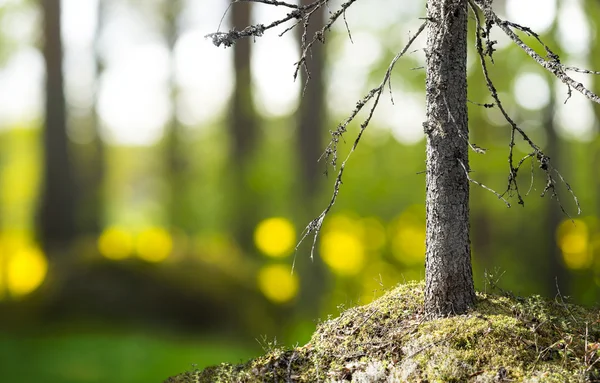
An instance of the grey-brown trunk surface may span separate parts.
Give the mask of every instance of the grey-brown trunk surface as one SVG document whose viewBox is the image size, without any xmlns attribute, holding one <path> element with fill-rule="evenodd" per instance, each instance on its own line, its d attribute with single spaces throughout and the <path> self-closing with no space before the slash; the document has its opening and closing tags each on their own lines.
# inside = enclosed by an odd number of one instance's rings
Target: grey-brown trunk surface
<svg viewBox="0 0 600 383">
<path fill-rule="evenodd" d="M 427 136 L 426 212 L 427 216 L 425 309 L 427 316 L 438 317 L 464 313 L 474 304 L 475 298 L 471 264 L 469 230 L 469 182 L 464 167 L 469 170 L 468 153 L 467 82 L 466 77 L 467 49 L 467 0 L 427 0 L 429 22 L 427 41 L 427 76 L 426 85 L 427 121 L 424 125 Z"/>
</svg>

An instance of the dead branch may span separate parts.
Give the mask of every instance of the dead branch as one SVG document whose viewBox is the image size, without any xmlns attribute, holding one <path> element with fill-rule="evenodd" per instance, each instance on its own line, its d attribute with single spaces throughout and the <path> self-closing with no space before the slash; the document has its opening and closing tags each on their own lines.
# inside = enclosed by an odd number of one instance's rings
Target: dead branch
<svg viewBox="0 0 600 383">
<path fill-rule="evenodd" d="M 311 20 L 312 15 L 320 8 L 328 5 L 329 0 L 317 0 L 312 3 L 305 5 L 298 5 L 282 1 L 270 0 L 234 0 L 230 5 L 240 2 L 249 2 L 260 3 L 275 6 L 281 6 L 294 9 L 284 17 L 274 21 L 267 25 L 261 24 L 249 25 L 239 32 L 234 28 L 227 32 L 222 32 L 218 31 L 213 33 L 207 34 L 205 38 L 211 38 L 214 45 L 218 47 L 222 45 L 225 47 L 231 47 L 239 39 L 251 37 L 260 37 L 268 30 L 274 28 L 296 19 L 296 22 L 286 28 L 280 35 L 281 36 L 290 31 L 300 24 L 302 24 L 304 29 L 301 38 L 301 55 L 299 59 L 295 64 L 294 77 L 294 81 L 296 79 L 300 70 L 303 68 L 307 75 L 307 83 L 310 78 L 310 74 L 306 65 L 307 58 L 310 54 L 312 46 L 317 42 L 325 43 L 325 32 L 329 31 L 335 22 L 342 16 L 346 25 L 350 39 L 352 39 L 345 16 L 346 11 L 356 0 L 348 0 L 342 4 L 335 12 L 331 13 L 329 19 L 322 28 L 313 34 L 310 38 L 307 34 L 308 26 Z"/>
<path fill-rule="evenodd" d="M 248 2 L 261 3 L 276 6 L 281 6 L 294 9 L 284 17 L 274 21 L 267 25 L 261 24 L 249 25 L 239 32 L 233 28 L 228 32 L 222 32 L 218 31 L 213 33 L 208 34 L 204 37 L 212 39 L 214 45 L 218 47 L 222 45 L 225 47 L 230 47 L 239 39 L 250 37 L 259 37 L 263 35 L 265 31 L 274 28 L 291 20 L 302 20 L 309 13 L 313 10 L 320 7 L 330 0 L 318 0 L 312 3 L 303 6 L 281 1 L 269 0 L 233 0 L 229 7 L 239 2 Z M 289 30 L 293 28 L 293 27 L 287 29 Z"/>
<path fill-rule="evenodd" d="M 600 103 L 600 97 L 572 78 L 565 71 L 574 71 L 582 73 L 595 74 L 600 73 L 572 67 L 567 67 L 560 62 L 559 56 L 552 51 L 541 39 L 539 35 L 530 29 L 500 18 L 496 14 L 492 9 L 490 0 L 472 0 L 483 13 L 487 21 L 486 28 L 490 29 L 492 25 L 496 25 L 515 43 L 540 65 L 551 73 L 557 78 L 567 85 L 570 98 L 571 89 L 575 89 L 593 102 Z M 515 32 L 511 28 L 519 30 L 536 39 L 545 48 L 548 59 L 543 58 L 532 48 L 522 41 Z"/>
<path fill-rule="evenodd" d="M 572 196 L 580 214 L 581 210 L 578 199 L 569 184 L 565 181 L 563 176 L 551 165 L 550 158 L 527 135 L 508 114 L 499 97 L 497 90 L 490 77 L 485 56 L 491 57 L 494 51 L 493 46 L 496 42 L 490 40 L 490 31 L 493 25 L 504 25 L 504 29 L 508 30 L 522 44 L 522 48 L 533 53 L 541 60 L 541 65 L 551 65 L 558 78 L 569 85 L 568 79 L 572 79 L 564 73 L 565 67 L 560 62 L 558 56 L 551 51 L 534 32 L 528 28 L 512 23 L 503 21 L 496 16 L 487 0 L 468 0 L 476 21 L 476 47 L 486 84 L 495 104 L 511 127 L 511 133 L 508 158 L 509 168 L 508 184 L 506 190 L 502 195 L 507 194 L 511 196 L 513 192 L 517 195 L 519 205 L 524 205 L 524 201 L 520 192 L 517 178 L 521 165 L 529 158 L 535 159 L 546 176 L 546 184 L 541 194 L 542 198 L 549 192 L 551 197 L 556 199 L 562 211 L 569 216 L 561 202 L 556 188 L 557 182 L 554 177 L 555 173 L 565 185 Z M 549 58 L 548 62 L 542 58 L 516 36 L 509 26 L 519 29 L 535 37 L 544 46 Z M 530 146 L 533 152 L 523 157 L 515 166 L 514 151 L 516 132 Z M 482 25 L 476 5 L 481 9 L 486 19 L 485 28 Z M 579 83 L 580 87 L 572 86 L 578 90 L 584 86 Z M 486 41 L 486 48 L 484 49 L 484 37 Z"/>
<path fill-rule="evenodd" d="M 347 162 L 355 150 L 362 137 L 365 130 L 369 124 L 381 97 L 385 89 L 386 84 L 390 81 L 392 72 L 397 61 L 402 57 L 425 28 L 429 21 L 424 21 L 417 31 L 408 41 L 406 45 L 393 59 L 387 69 L 383 79 L 379 86 L 369 91 L 365 97 L 357 102 L 356 106 L 348 118 L 347 118 L 338 126 L 336 130 L 331 131 L 332 138 L 321 158 L 326 160 L 328 164 L 331 164 L 335 169 L 337 165 L 337 146 L 344 133 L 347 131 L 347 127 L 354 119 L 367 103 L 373 99 L 373 104 L 366 119 L 361 123 L 359 132 L 348 154 L 340 166 L 335 180 L 333 193 L 330 201 L 328 205 L 319 216 L 310 222 L 303 231 L 301 239 L 296 247 L 296 252 L 300 245 L 308 235 L 313 235 L 313 242 L 311 250 L 311 259 L 314 259 L 314 251 L 317 237 L 320 232 L 324 218 L 336 202 L 340 187 L 342 183 L 342 178 L 345 168 Z"/>
<path fill-rule="evenodd" d="M 458 160 L 461 166 L 465 172 L 465 174 L 469 182 L 473 183 L 478 186 L 494 194 L 495 195 L 505 203 L 508 208 L 512 207 L 511 206 L 509 202 L 500 194 L 494 190 L 483 184 L 471 178 L 469 174 L 472 171 L 466 167 L 464 163 L 460 160 Z"/>
</svg>

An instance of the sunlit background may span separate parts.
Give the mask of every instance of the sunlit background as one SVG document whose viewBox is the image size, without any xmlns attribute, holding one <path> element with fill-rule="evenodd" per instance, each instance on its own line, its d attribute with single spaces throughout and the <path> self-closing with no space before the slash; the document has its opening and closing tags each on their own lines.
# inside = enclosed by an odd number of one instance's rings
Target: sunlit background
<svg viewBox="0 0 600 383">
<path fill-rule="evenodd" d="M 386 95 L 355 154 L 348 163 L 338 202 L 326 219 L 311 260 L 312 236 L 295 251 L 307 224 L 321 212 L 331 198 L 335 171 L 318 160 L 328 142 L 329 133 L 382 77 L 389 62 L 423 21 L 424 1 L 359 0 L 345 13 L 351 39 L 344 23 L 336 24 L 310 56 L 311 78 L 302 97 L 305 75 L 294 81 L 294 63 L 299 59 L 299 31 L 284 32 L 284 26 L 229 49 L 215 48 L 205 34 L 285 17 L 287 8 L 239 3 L 229 9 L 226 0 L 0 0 L 0 382 L 157 382 L 188 369 L 223 362 L 238 362 L 259 354 L 270 342 L 289 346 L 306 342 L 317 324 L 345 307 L 367 303 L 399 282 L 423 278 L 425 245 L 424 106 L 424 38 L 418 38 L 414 51 L 399 62 L 392 78 L 393 101 Z M 583 210 L 580 216 L 565 186 L 558 190 L 566 215 L 550 197 L 539 198 L 546 181 L 537 169 L 524 207 L 508 208 L 491 193 L 473 187 L 471 207 L 474 268 L 477 288 L 489 289 L 489 280 L 520 294 L 563 295 L 580 304 L 595 305 L 600 297 L 600 169 L 599 107 L 575 92 L 566 104 L 567 90 L 496 30 L 497 48 L 491 75 L 511 115 L 548 154 L 576 192 Z M 595 0 L 495 0 L 494 5 L 501 15 L 540 33 L 566 64 L 600 70 L 600 4 Z M 472 154 L 472 177 L 501 192 L 507 186 L 509 130 L 499 111 L 476 106 L 491 101 L 476 59 L 471 35 L 469 58 L 469 116 L 473 142 L 489 151 L 484 155 Z M 345 156 L 360 126 L 351 123 L 339 156 Z M 599 93 L 600 81 L 577 72 L 574 77 Z M 522 190 L 530 189 L 531 171 L 527 161 L 519 178 Z M 528 154 L 528 145 L 517 141 L 516 154 Z M 341 2 L 331 0 L 328 11 L 336 10 Z"/>
</svg>

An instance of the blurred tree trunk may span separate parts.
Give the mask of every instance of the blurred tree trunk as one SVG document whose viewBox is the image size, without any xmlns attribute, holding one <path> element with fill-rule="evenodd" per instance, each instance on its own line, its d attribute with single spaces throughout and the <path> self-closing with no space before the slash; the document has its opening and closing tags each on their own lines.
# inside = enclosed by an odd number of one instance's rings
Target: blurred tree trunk
<svg viewBox="0 0 600 383">
<path fill-rule="evenodd" d="M 187 162 L 185 158 L 185 150 L 182 144 L 182 137 L 181 126 L 177 118 L 177 109 L 178 87 L 176 81 L 176 72 L 174 50 L 177 39 L 179 34 L 178 29 L 178 17 L 181 11 L 183 5 L 181 0 L 168 0 L 163 3 L 164 7 L 163 12 L 165 19 L 165 30 L 171 56 L 170 81 L 170 97 L 172 104 L 172 115 L 165 132 L 165 147 L 167 159 L 167 177 L 169 192 L 168 215 L 171 227 L 186 230 L 194 229 L 189 222 L 191 216 L 187 209 L 186 199 L 187 187 L 185 180 L 185 173 L 187 166 Z"/>
<path fill-rule="evenodd" d="M 493 212 L 488 208 L 489 200 L 489 196 L 482 188 L 471 195 L 471 206 L 474 208 L 471 210 L 472 254 L 473 258 L 484 272 L 493 273 L 494 260 L 494 247 L 491 245 L 494 241 L 494 232 L 492 229 L 492 216 Z M 473 128 L 470 130 L 472 142 L 485 148 L 487 147 L 490 140 L 488 132 L 489 126 L 482 113 L 474 113 L 473 118 L 469 117 Z M 488 179 L 486 171 L 477 175 L 477 180 L 483 184 L 488 184 Z M 483 79 L 478 79 L 475 83 L 483 87 L 487 93 L 487 88 Z"/>
<path fill-rule="evenodd" d="M 548 248 L 546 252 L 549 268 L 546 277 L 546 288 L 550 297 L 557 293 L 557 283 L 562 294 L 569 294 L 570 288 L 569 274 L 562 260 L 562 254 L 557 244 L 556 237 L 556 231 L 561 221 L 562 214 L 561 210 L 557 207 L 555 201 L 550 199 L 545 202 L 545 216 L 543 233 L 546 233 L 548 240 L 546 241 Z M 559 169 L 561 169 L 561 162 L 560 143 L 554 122 L 554 116 L 556 105 L 556 98 L 554 92 L 554 76 L 545 76 L 549 82 L 550 98 L 549 102 L 543 113 L 543 128 L 546 133 L 547 143 L 544 152 L 552 159 L 552 163 Z"/>
<path fill-rule="evenodd" d="M 42 0 L 42 5 L 44 21 L 44 54 L 46 70 L 46 89 L 45 122 L 43 137 L 44 160 L 43 167 L 43 181 L 40 212 L 40 231 L 41 239 L 47 251 L 66 245 L 73 240 L 76 234 L 75 204 L 76 190 L 73 174 L 73 168 L 70 156 L 66 127 L 66 117 L 62 67 L 63 57 L 61 35 L 61 13 L 60 0 Z"/>
<path fill-rule="evenodd" d="M 325 61 L 323 44 L 316 42 L 310 51 L 306 63 L 309 75 L 302 69 L 300 78 L 301 92 L 305 90 L 304 96 L 300 100 L 297 130 L 297 140 L 301 171 L 303 192 L 306 201 L 310 201 L 316 192 L 322 171 L 318 160 L 323 150 L 322 136 L 323 128 L 325 123 L 324 86 L 323 74 Z M 323 27 L 325 15 L 325 7 L 320 7 L 313 14 L 307 32 L 298 27 L 299 35 L 297 39 L 301 40 L 301 35 L 304 31 L 309 39 L 319 30 Z M 313 0 L 301 0 L 301 5 L 311 4 Z"/>
<path fill-rule="evenodd" d="M 556 231 L 563 217 L 562 212 L 554 200 L 549 199 L 544 202 L 545 210 L 545 220 L 542 228 L 547 238 L 545 242 L 548 247 L 545 253 L 548 258 L 548 269 L 546 273 L 544 282 L 548 296 L 553 296 L 558 293 L 557 284 L 562 294 L 567 294 L 571 289 L 568 270 L 565 267 L 562 257 L 562 253 L 559 248 L 556 239 Z M 555 77 L 550 74 L 546 74 L 545 78 L 548 83 L 549 89 L 549 100 L 547 105 L 542 114 L 542 126 L 546 134 L 547 143 L 544 152 L 551 158 L 552 162 L 557 169 L 562 169 L 561 162 L 560 138 L 557 133 L 554 118 L 557 102 L 554 90 Z M 557 20 L 555 19 L 545 39 L 550 46 L 559 46 L 555 38 L 557 31 Z M 560 12 L 560 5 L 557 5 L 556 11 Z"/>
<path fill-rule="evenodd" d="M 235 81 L 228 124 L 231 146 L 231 150 L 234 172 L 234 180 L 231 223 L 234 235 L 241 245 L 243 249 L 248 250 L 252 248 L 252 233 L 258 217 L 257 205 L 257 192 L 251 187 L 249 171 L 257 140 L 258 120 L 253 101 L 251 81 L 251 55 L 252 39 L 241 39 L 233 46 L 234 52 L 234 61 Z M 230 8 L 232 26 L 240 30 L 251 23 L 251 13 L 252 5 L 248 3 L 238 3 Z"/>
<path fill-rule="evenodd" d="M 105 148 L 100 134 L 101 124 L 97 109 L 98 90 L 101 76 L 104 70 L 104 65 L 99 53 L 99 41 L 104 23 L 105 13 L 105 0 L 98 0 L 97 15 L 97 22 L 93 48 L 95 64 L 95 76 L 94 103 L 91 113 L 91 125 L 93 132 L 93 139 L 82 148 L 86 152 L 82 156 L 85 161 L 85 165 L 78 176 L 80 181 L 81 199 L 79 202 L 82 217 L 81 222 L 81 229 L 84 233 L 96 235 L 101 231 L 103 223 L 104 203 L 103 183 L 105 172 Z"/>
<path fill-rule="evenodd" d="M 588 17 L 588 21 L 590 25 L 591 32 L 590 51 L 588 56 L 590 61 L 590 67 L 595 70 L 600 70 L 600 45 L 595 41 L 600 35 L 600 5 L 597 0 L 586 0 L 584 6 L 584 10 Z M 596 214 L 600 217 L 600 167 L 597 165 L 600 164 L 600 135 L 597 135 L 594 144 L 594 154 L 591 159 L 592 176 L 596 183 Z M 596 119 L 596 129 L 600 128 L 600 105 L 592 102 Z M 600 78 L 595 76 L 590 79 L 593 81 L 593 90 L 597 95 L 600 91 Z"/>
<path fill-rule="evenodd" d="M 317 161 L 324 149 L 322 134 L 326 121 L 324 98 L 325 87 L 324 80 L 325 52 L 324 45 L 318 42 L 310 50 L 306 63 L 308 72 L 301 70 L 300 81 L 300 100 L 296 132 L 297 136 L 296 140 L 301 178 L 300 187 L 301 199 L 302 213 L 315 214 L 316 210 L 311 209 L 318 191 L 319 182 L 323 175 L 322 165 Z M 299 309 L 304 315 L 312 317 L 318 316 L 319 304 L 319 298 L 323 296 L 325 276 L 325 267 L 318 256 L 319 261 L 312 263 L 307 261 L 298 263 L 298 271 L 301 277 L 300 300 Z M 316 10 L 306 31 L 301 28 L 297 29 L 297 37 L 301 47 L 302 33 L 306 33 L 307 39 L 311 39 L 314 34 L 323 27 L 325 16 L 325 7 L 321 7 Z M 306 5 L 311 4 L 313 0 L 301 0 L 300 5 Z M 302 216 L 303 221 L 307 222 L 315 217 L 309 216 Z"/>
</svg>

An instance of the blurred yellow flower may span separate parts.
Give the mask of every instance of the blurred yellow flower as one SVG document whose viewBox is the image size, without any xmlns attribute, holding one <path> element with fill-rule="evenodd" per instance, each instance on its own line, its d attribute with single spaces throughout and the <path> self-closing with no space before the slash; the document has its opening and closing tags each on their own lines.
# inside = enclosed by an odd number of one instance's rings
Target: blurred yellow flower
<svg viewBox="0 0 600 383">
<path fill-rule="evenodd" d="M 6 267 L 6 286 L 11 295 L 16 296 L 23 296 L 29 294 L 40 286 L 43 282 L 46 276 L 48 267 L 48 263 L 42 251 L 37 248 L 30 246 L 24 247 L 8 257 L 8 261 Z"/>
<path fill-rule="evenodd" d="M 257 247 L 264 254 L 271 257 L 284 257 L 290 254 L 295 245 L 296 237 L 295 228 L 289 220 L 279 217 L 274 217 L 263 220 L 258 224 L 254 234 L 254 240 Z"/>
<path fill-rule="evenodd" d="M 320 249 L 321 251 L 321 256 L 325 263 L 336 273 L 347 276 L 356 275 L 364 267 L 365 261 L 365 251 L 364 246 L 359 237 L 346 231 L 334 229 L 326 232 L 322 236 Z"/>
<path fill-rule="evenodd" d="M 258 286 L 260 291 L 264 294 L 266 298 L 275 303 L 284 303 L 289 301 L 297 295 L 299 288 L 299 283 L 297 275 L 291 273 L 291 266 L 278 264 L 276 265 L 269 265 L 260 269 L 258 275 Z"/>
<path fill-rule="evenodd" d="M 138 257 L 148 262 L 157 263 L 163 261 L 171 254 L 173 247 L 173 239 L 168 231 L 159 227 L 154 227 L 152 228 L 148 228 L 140 232 L 136 239 L 136 252 Z"/>
<path fill-rule="evenodd" d="M 571 221 L 570 219 L 562 222 L 557 229 L 557 243 L 562 252 L 563 260 L 566 266 L 570 269 L 576 270 L 589 268 L 592 263 L 592 255 L 589 246 L 589 230 L 587 224 L 582 220 L 577 220 Z"/>
<path fill-rule="evenodd" d="M 98 239 L 98 248 L 101 254 L 105 257 L 112 260 L 119 260 L 124 259 L 130 256 L 133 250 L 133 237 L 131 233 L 120 227 L 113 226 L 105 229 Z"/>
</svg>

